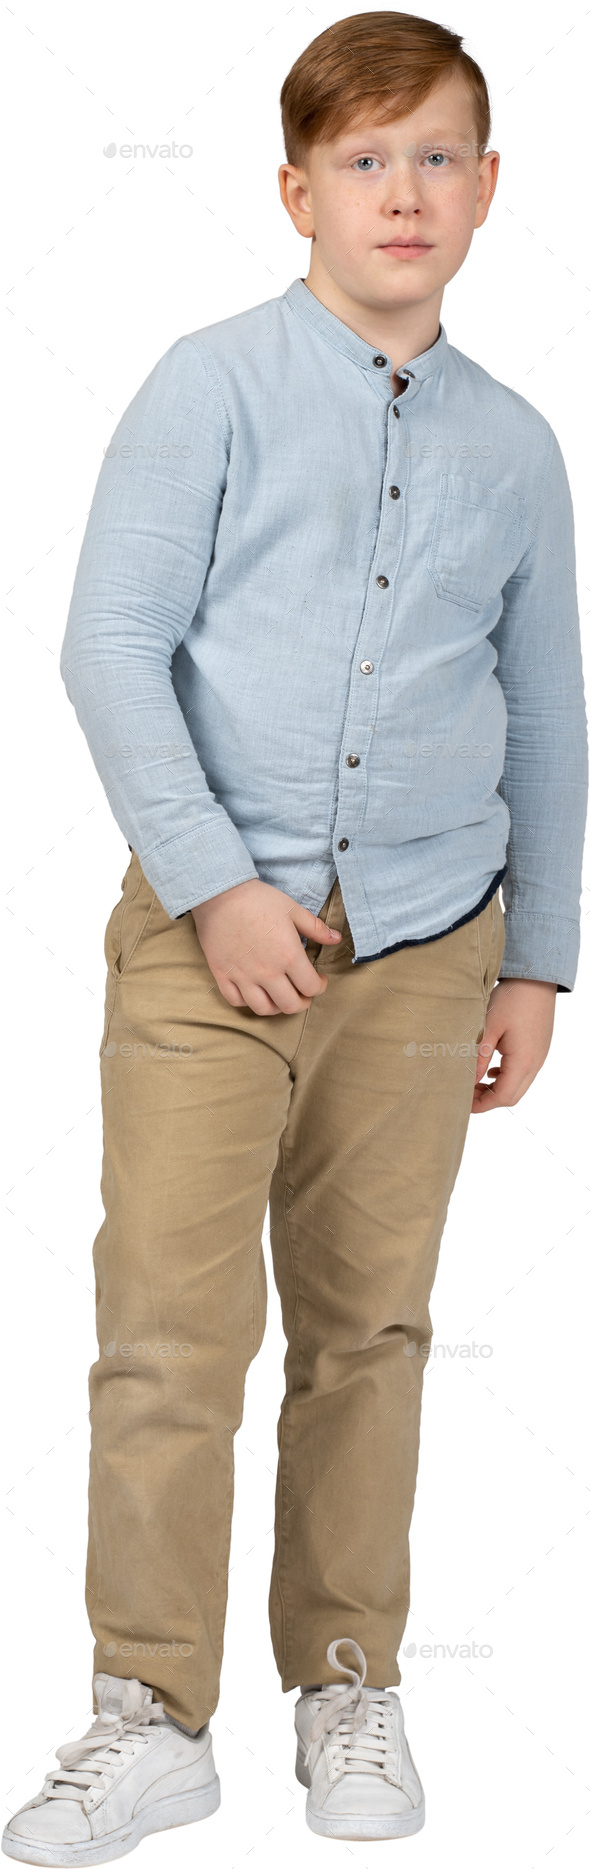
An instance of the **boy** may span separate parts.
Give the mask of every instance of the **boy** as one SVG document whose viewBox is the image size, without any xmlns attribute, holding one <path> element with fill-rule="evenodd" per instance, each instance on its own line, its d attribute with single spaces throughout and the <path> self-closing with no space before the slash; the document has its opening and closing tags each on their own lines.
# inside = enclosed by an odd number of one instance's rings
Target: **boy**
<svg viewBox="0 0 590 1869">
<path fill-rule="evenodd" d="M 556 991 L 571 991 L 576 976 L 587 759 L 570 492 L 551 427 L 533 407 L 451 346 L 439 319 L 442 296 L 488 212 L 498 176 L 484 78 L 453 32 L 415 16 L 375 12 L 337 22 L 304 50 L 281 91 L 287 161 L 279 169 L 282 200 L 297 230 L 312 242 L 309 272 L 276 298 L 173 343 L 124 414 L 101 471 L 80 559 L 62 655 L 62 674 L 132 856 L 106 934 L 108 981 L 102 1048 L 105 1219 L 95 1242 L 100 1356 L 90 1375 L 92 1435 L 88 1604 L 95 1639 L 94 1724 L 4 1833 L 7 1853 L 30 1863 L 93 1863 L 127 1853 L 144 1834 L 207 1815 L 220 1802 L 208 1724 L 218 1702 L 233 1488 L 232 1439 L 241 1421 L 246 1368 L 263 1340 L 266 1288 L 260 1239 L 267 1205 L 287 1345 L 269 1617 L 283 1691 L 296 1687 L 297 1768 L 311 1828 L 323 1836 L 365 1840 L 410 1835 L 424 1823 L 424 1796 L 404 1735 L 396 1657 L 408 1611 L 408 1536 L 416 1476 L 423 1353 L 430 1340 L 429 1294 L 470 1113 L 519 1102 L 550 1048 Z M 503 1062 L 481 1081 L 495 1047 Z"/>
</svg>

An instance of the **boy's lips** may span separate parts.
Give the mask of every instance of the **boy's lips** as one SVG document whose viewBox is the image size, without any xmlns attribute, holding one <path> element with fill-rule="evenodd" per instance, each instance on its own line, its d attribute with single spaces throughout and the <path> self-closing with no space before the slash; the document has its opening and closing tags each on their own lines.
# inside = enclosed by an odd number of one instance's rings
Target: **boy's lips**
<svg viewBox="0 0 590 1869">
<path fill-rule="evenodd" d="M 380 250 L 391 252 L 397 256 L 412 257 L 421 253 L 425 253 L 432 250 L 432 246 L 421 239 L 411 240 L 398 239 L 381 245 Z"/>
</svg>

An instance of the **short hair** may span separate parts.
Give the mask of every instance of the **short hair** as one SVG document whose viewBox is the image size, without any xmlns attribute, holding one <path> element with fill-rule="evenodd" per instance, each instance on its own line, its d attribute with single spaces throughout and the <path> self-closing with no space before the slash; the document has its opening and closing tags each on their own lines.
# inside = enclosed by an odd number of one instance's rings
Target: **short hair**
<svg viewBox="0 0 590 1869">
<path fill-rule="evenodd" d="M 480 67 L 463 49 L 461 36 L 434 21 L 393 10 L 354 15 L 337 21 L 310 42 L 293 65 L 281 87 L 280 102 L 286 158 L 293 166 L 303 168 L 312 145 L 332 140 L 369 115 L 378 123 L 392 122 L 412 112 L 445 76 L 463 75 L 473 99 L 474 124 L 473 153 L 482 156 L 490 139 L 491 109 L 487 85 Z"/>
</svg>

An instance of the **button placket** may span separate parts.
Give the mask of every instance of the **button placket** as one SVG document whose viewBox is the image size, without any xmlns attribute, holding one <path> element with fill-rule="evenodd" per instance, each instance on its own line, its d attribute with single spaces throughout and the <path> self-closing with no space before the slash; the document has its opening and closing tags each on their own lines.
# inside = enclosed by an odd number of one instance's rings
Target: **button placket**
<svg viewBox="0 0 590 1869">
<path fill-rule="evenodd" d="M 367 693 L 368 706 L 362 706 L 360 689 L 354 690 L 355 672 L 353 667 L 347 717 L 344 728 L 341 756 L 346 770 L 364 779 L 364 785 L 355 787 L 355 794 L 338 795 L 336 834 L 339 828 L 339 820 L 344 817 L 349 835 L 337 836 L 337 849 L 343 853 L 350 848 L 351 835 L 362 822 L 368 782 L 367 761 L 371 735 L 376 731 L 375 702 L 371 689 Z M 391 581 L 385 571 L 373 570 L 362 625 L 362 635 L 369 639 L 374 654 L 376 645 L 381 654 L 389 632 L 390 615 L 378 617 L 378 612 L 373 618 L 373 603 L 382 604 L 382 593 L 389 591 Z M 389 500 L 396 505 L 402 496 L 402 489 L 396 481 L 390 482 L 391 462 L 391 428 L 388 420 L 388 441 L 384 480 Z M 391 508 L 382 508 L 382 522 L 375 550 L 378 561 L 386 547 L 386 510 L 393 516 Z M 356 661 L 356 675 L 368 676 L 375 673 L 375 660 L 362 654 Z M 344 747 L 356 739 L 358 746 L 361 735 L 366 744 L 366 753 L 345 752 Z M 387 368 L 390 359 L 378 352 L 373 359 L 374 367 L 380 370 Z M 392 547 L 396 545 L 396 572 L 400 554 L 400 541 L 396 526 L 390 535 Z M 400 411 L 392 400 L 394 416 L 399 419 Z"/>
</svg>

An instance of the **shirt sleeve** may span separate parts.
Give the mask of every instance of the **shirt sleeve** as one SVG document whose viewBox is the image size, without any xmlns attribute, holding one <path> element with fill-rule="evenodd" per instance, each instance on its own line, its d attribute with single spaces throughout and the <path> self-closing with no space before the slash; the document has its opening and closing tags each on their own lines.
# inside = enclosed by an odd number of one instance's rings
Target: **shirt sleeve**
<svg viewBox="0 0 590 1869">
<path fill-rule="evenodd" d="M 504 588 L 503 612 L 489 639 L 497 651 L 496 675 L 504 694 L 508 717 L 504 772 L 497 788 L 511 814 L 504 887 L 505 949 L 499 976 L 552 982 L 567 992 L 574 986 L 579 955 L 582 860 L 588 793 L 588 743 L 580 633 L 576 595 L 574 518 L 564 459 L 551 429 L 531 539 L 516 570 Z"/>
<path fill-rule="evenodd" d="M 181 337 L 159 361 L 122 416 L 103 459 L 82 545 L 60 658 L 60 671 L 116 820 L 168 914 L 174 917 L 225 889 L 258 876 L 251 854 L 233 823 L 209 787 L 173 686 L 170 660 L 194 618 L 211 560 L 226 482 L 231 438 L 226 413 L 194 340 Z"/>
</svg>

